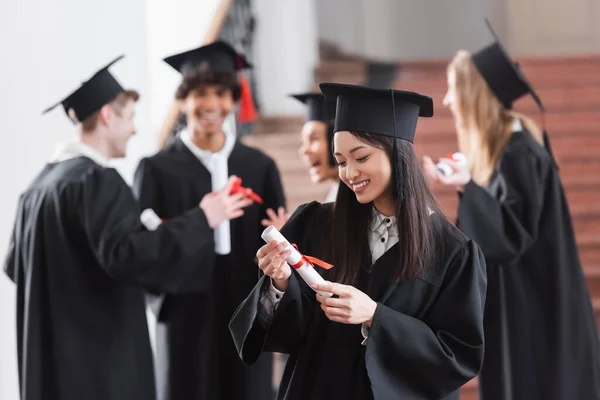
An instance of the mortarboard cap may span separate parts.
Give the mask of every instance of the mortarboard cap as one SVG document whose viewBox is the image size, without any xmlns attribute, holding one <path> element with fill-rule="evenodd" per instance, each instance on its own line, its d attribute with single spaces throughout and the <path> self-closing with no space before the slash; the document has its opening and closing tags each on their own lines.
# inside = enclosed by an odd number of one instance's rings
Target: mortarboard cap
<svg viewBox="0 0 600 400">
<path fill-rule="evenodd" d="M 328 124 L 334 120 L 335 116 L 336 100 L 326 100 L 325 96 L 321 93 L 310 93 L 294 94 L 290 96 L 305 104 L 307 107 L 306 121 L 320 121 Z"/>
<path fill-rule="evenodd" d="M 327 99 L 336 99 L 337 103 L 334 131 L 353 131 L 376 134 L 398 138 L 413 142 L 418 117 L 431 117 L 433 113 L 433 103 L 431 98 L 417 93 L 390 89 L 377 89 L 361 86 L 330 83 L 323 83 L 319 86 Z"/>
<path fill-rule="evenodd" d="M 108 70 L 113 64 L 122 59 L 125 55 L 121 55 L 97 72 L 88 80 L 82 83 L 80 87 L 64 99 L 43 111 L 43 115 L 61 104 L 68 116 L 72 119 L 75 117 L 75 122 L 82 122 L 111 101 L 119 94 L 125 91 L 125 90 Z"/>
<path fill-rule="evenodd" d="M 198 66 L 204 62 L 208 63 L 212 69 L 236 72 L 242 69 L 251 68 L 251 64 L 247 60 L 244 55 L 240 54 L 230 45 L 223 41 L 219 41 L 191 50 L 170 56 L 163 60 L 180 73 L 183 73 L 185 69 Z"/>
<path fill-rule="evenodd" d="M 508 109 L 512 109 L 512 103 L 519 98 L 527 93 L 531 94 L 541 111 L 545 111 L 543 105 L 540 99 L 533 89 L 530 83 L 520 69 L 518 64 L 513 61 L 486 17 L 485 22 L 494 39 L 493 43 L 472 54 L 472 58 L 476 67 L 498 100 Z"/>
</svg>

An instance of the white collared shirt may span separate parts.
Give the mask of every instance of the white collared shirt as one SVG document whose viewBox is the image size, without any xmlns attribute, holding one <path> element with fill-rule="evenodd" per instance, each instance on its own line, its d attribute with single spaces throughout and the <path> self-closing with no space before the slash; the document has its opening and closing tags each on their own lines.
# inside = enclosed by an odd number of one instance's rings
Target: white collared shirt
<svg viewBox="0 0 600 400">
<path fill-rule="evenodd" d="M 512 128 L 512 132 L 519 132 L 523 130 L 523 127 L 521 122 L 519 118 L 515 118 L 513 119 Z"/>
<path fill-rule="evenodd" d="M 387 217 L 380 213 L 373 206 L 372 222 L 371 222 L 369 238 L 369 247 L 371 254 L 371 261 L 373 265 L 386 252 L 399 241 L 398 230 L 395 217 Z"/>
<path fill-rule="evenodd" d="M 235 145 L 235 136 L 225 133 L 225 142 L 222 148 L 216 152 L 202 149 L 194 144 L 187 129 L 183 129 L 179 134 L 181 139 L 184 144 L 190 151 L 205 167 L 211 175 L 211 190 L 214 192 L 222 189 L 227 183 L 229 178 L 228 163 L 228 159 Z M 230 221 L 226 220 L 221 223 L 214 229 L 215 251 L 217 254 L 224 255 L 231 253 Z"/>
<path fill-rule="evenodd" d="M 64 161 L 82 156 L 87 158 L 99 165 L 106 168 L 110 167 L 108 159 L 98 151 L 92 147 L 80 141 L 74 141 L 70 142 L 62 143 L 57 146 L 53 155 L 49 161 L 52 163 Z"/>
<path fill-rule="evenodd" d="M 181 139 L 184 144 L 190 151 L 209 171 L 213 175 L 216 170 L 224 170 L 227 176 L 228 168 L 227 162 L 235 143 L 235 139 L 232 135 L 225 133 L 225 142 L 222 148 L 218 151 L 214 152 L 200 148 L 194 144 L 188 131 L 185 129 L 179 133 Z M 226 179 L 221 187 L 215 187 L 214 182 L 212 189 L 214 190 L 218 190 L 227 183 Z"/>
</svg>

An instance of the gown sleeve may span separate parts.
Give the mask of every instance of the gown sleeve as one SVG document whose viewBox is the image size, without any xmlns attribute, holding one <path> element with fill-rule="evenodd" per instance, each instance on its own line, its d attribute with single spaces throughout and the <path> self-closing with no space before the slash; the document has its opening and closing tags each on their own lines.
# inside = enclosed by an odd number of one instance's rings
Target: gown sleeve
<svg viewBox="0 0 600 400">
<path fill-rule="evenodd" d="M 513 148 L 506 150 L 502 158 L 496 178 L 501 188 L 495 194 L 471 181 L 466 186 L 460 200 L 458 211 L 458 221 L 460 229 L 480 246 L 488 262 L 500 265 L 516 260 L 534 244 L 538 236 L 538 228 L 543 207 L 547 167 L 544 162 L 527 148 Z"/>
<path fill-rule="evenodd" d="M 140 161 L 135 173 L 133 188 L 134 194 L 138 201 L 141 210 L 148 208 L 154 209 L 158 214 L 159 212 L 158 208 L 160 208 L 156 186 L 156 180 L 154 177 L 150 160 L 145 158 Z"/>
<path fill-rule="evenodd" d="M 203 212 L 198 206 L 178 217 L 167 220 L 154 231 L 144 231 L 140 221 L 140 209 L 129 187 L 115 169 L 101 169 L 93 172 L 81 186 L 79 216 L 88 242 L 98 262 L 107 273 L 115 278 L 145 287 L 160 290 L 167 293 L 180 291 L 182 287 L 198 286 L 201 291 L 209 284 L 208 279 L 198 279 L 197 268 L 210 269 L 206 267 L 214 264 L 214 246 L 213 233 Z"/>
<path fill-rule="evenodd" d="M 270 352 L 291 353 L 296 349 L 304 334 L 316 300 L 314 291 L 292 270 L 288 287 L 280 302 L 269 326 L 263 328 L 258 317 L 261 295 L 267 290 L 270 283 L 269 277 L 263 276 L 249 295 L 238 308 L 231 319 L 229 327 L 239 355 L 244 363 L 251 364 L 257 360 L 261 352 L 266 351 Z M 307 221 L 311 216 L 320 203 L 314 202 L 299 207 L 290 218 L 281 231 L 290 243 L 301 243 L 302 236 L 307 236 L 305 229 Z"/>
<path fill-rule="evenodd" d="M 151 162 L 149 158 L 143 158 L 140 162 L 136 170 L 134 177 L 133 191 L 142 211 L 149 208 L 159 215 L 163 215 L 157 189 L 157 182 Z M 163 306 L 167 297 L 155 288 L 147 287 L 146 299 L 146 303 L 158 320 L 162 320 L 163 311 Z"/>
<path fill-rule="evenodd" d="M 452 257 L 434 304 L 424 319 L 417 319 L 378 303 L 369 332 L 365 356 L 366 367 L 375 399 L 394 398 L 394 394 L 403 393 L 408 398 L 443 398 L 455 391 L 471 379 L 476 376 L 482 365 L 484 349 L 483 317 L 486 288 L 485 262 L 482 252 L 474 242 L 470 241 Z"/>
<path fill-rule="evenodd" d="M 15 283 L 17 283 L 17 279 L 18 273 L 21 269 L 18 265 L 20 262 L 20 257 L 18 257 L 19 246 L 17 244 L 18 236 L 18 231 L 20 228 L 20 222 L 19 224 L 20 216 L 21 205 L 19 201 L 19 206 L 13 227 L 8 247 L 7 254 L 4 261 L 4 271 L 7 276 Z"/>
</svg>

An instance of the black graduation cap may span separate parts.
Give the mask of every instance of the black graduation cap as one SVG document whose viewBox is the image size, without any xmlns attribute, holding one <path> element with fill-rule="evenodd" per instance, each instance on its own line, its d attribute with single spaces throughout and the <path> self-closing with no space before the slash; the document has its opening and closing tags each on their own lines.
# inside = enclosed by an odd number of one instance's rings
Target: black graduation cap
<svg viewBox="0 0 600 400">
<path fill-rule="evenodd" d="M 326 100 L 325 96 L 321 93 L 317 93 L 307 92 L 309 93 L 294 94 L 290 96 L 305 104 L 307 106 L 306 121 L 320 121 L 327 124 L 327 139 L 331 150 L 333 142 L 335 113 L 336 107 L 336 103 L 335 99 Z M 334 167 L 335 161 L 332 151 L 329 152 L 329 165 Z"/>
<path fill-rule="evenodd" d="M 417 93 L 391 89 L 376 89 L 363 86 L 329 83 L 323 83 L 319 86 L 327 99 L 337 99 L 336 113 L 334 131 L 354 131 L 376 134 L 403 139 L 413 143 L 418 117 L 431 117 L 433 113 L 433 103 L 431 98 Z"/>
<path fill-rule="evenodd" d="M 197 66 L 206 61 L 212 69 L 236 72 L 242 69 L 252 68 L 250 64 L 244 55 L 240 54 L 231 46 L 223 41 L 218 41 L 213 43 L 188 51 L 170 56 L 163 60 L 180 73 L 183 73 L 185 69 Z"/>
<path fill-rule="evenodd" d="M 494 30 L 488 19 L 486 17 L 485 22 L 495 41 L 491 44 L 472 54 L 472 58 L 478 70 L 498 100 L 508 109 L 512 109 L 512 103 L 519 98 L 527 93 L 531 94 L 540 109 L 544 111 L 543 105 L 540 99 L 533 89 L 530 83 L 520 69 L 519 64 L 513 61 Z"/>
<path fill-rule="evenodd" d="M 121 55 L 93 75 L 90 79 L 82 83 L 80 87 L 67 97 L 43 111 L 43 115 L 61 104 L 68 116 L 72 119 L 75 117 L 75 122 L 79 122 L 84 121 L 103 106 L 113 100 L 119 94 L 125 91 L 124 89 L 108 70 L 113 64 L 122 59 L 125 55 Z"/>
<path fill-rule="evenodd" d="M 319 121 L 327 123 L 333 122 L 335 115 L 336 100 L 331 100 L 327 101 L 325 97 L 322 93 L 317 93 L 310 92 L 306 93 L 296 94 L 289 95 L 305 104 L 307 107 L 306 121 Z"/>
<path fill-rule="evenodd" d="M 327 99 L 337 99 L 337 104 L 334 128 L 334 132 L 344 131 L 368 133 L 406 140 L 413 143 L 418 117 L 433 117 L 433 100 L 429 97 L 413 92 L 390 89 L 378 89 L 362 86 L 331 83 L 321 83 L 320 88 Z M 406 176 L 396 153 L 396 140 L 394 140 L 392 155 L 393 178 L 396 183 L 393 187 L 393 194 L 395 199 L 403 199 L 413 196 L 407 192 Z"/>
</svg>

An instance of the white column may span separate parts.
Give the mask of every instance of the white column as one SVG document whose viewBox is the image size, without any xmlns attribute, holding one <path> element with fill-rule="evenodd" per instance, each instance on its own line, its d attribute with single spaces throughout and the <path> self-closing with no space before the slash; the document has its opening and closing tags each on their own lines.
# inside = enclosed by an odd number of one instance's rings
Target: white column
<svg viewBox="0 0 600 400">
<path fill-rule="evenodd" d="M 318 52 L 316 25 L 316 14 L 313 0 L 287 0 L 283 1 L 261 0 L 255 0 L 253 4 L 257 20 L 257 29 L 255 35 L 256 50 L 255 55 L 255 64 L 258 94 L 262 107 L 262 115 L 279 115 L 300 114 L 304 107 L 296 101 L 287 97 L 289 93 L 309 90 L 313 82 L 313 68 L 317 62 Z"/>
</svg>

